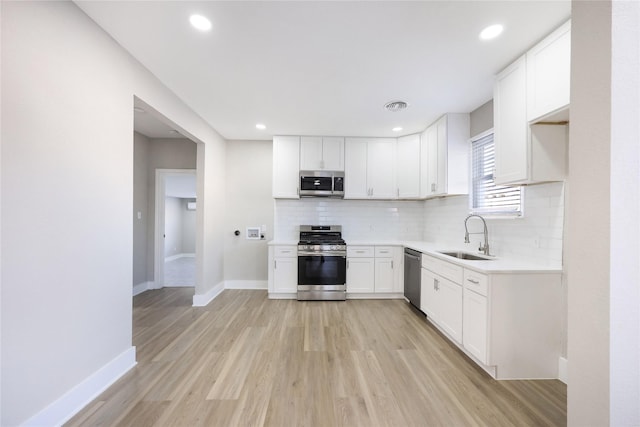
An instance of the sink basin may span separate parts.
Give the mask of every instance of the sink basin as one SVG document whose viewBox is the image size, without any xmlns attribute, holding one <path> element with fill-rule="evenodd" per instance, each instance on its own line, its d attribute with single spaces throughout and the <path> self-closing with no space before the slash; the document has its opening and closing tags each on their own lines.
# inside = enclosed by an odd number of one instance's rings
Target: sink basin
<svg viewBox="0 0 640 427">
<path fill-rule="evenodd" d="M 448 252 L 438 252 L 438 253 L 460 259 L 471 260 L 481 260 L 485 261 L 492 260 L 494 259 L 486 256 L 478 255 L 460 251 L 450 251 Z"/>
</svg>

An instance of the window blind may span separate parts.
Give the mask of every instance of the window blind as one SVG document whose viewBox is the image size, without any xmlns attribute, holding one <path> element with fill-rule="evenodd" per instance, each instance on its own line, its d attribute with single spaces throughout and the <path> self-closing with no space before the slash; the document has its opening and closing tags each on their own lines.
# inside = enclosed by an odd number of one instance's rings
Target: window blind
<svg viewBox="0 0 640 427">
<path fill-rule="evenodd" d="M 494 181 L 495 161 L 495 149 L 493 132 L 471 142 L 472 158 L 472 184 L 471 207 L 472 212 L 482 214 L 498 214 L 521 215 L 521 187 L 511 187 L 496 185 Z"/>
</svg>

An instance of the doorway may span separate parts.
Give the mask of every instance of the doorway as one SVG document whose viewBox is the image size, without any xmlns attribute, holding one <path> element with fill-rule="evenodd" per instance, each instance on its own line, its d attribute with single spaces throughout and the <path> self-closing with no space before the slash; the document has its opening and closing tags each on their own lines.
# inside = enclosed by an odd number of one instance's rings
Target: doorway
<svg viewBox="0 0 640 427">
<path fill-rule="evenodd" d="M 195 253 L 197 200 L 196 195 L 196 171 L 192 169 L 156 169 L 156 182 L 155 196 L 156 204 L 154 265 L 156 266 L 154 275 L 156 288 L 169 287 L 195 287 L 196 274 Z"/>
</svg>

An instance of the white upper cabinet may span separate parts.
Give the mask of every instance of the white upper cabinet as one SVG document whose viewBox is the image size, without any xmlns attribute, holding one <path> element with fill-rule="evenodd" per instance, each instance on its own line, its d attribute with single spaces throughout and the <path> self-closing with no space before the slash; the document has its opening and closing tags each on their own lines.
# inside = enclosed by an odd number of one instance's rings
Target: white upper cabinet
<svg viewBox="0 0 640 427">
<path fill-rule="evenodd" d="M 570 67 L 571 45 L 571 22 L 568 21 L 526 53 L 527 71 L 527 121 L 532 122 L 537 121 L 559 110 L 564 109 L 570 104 Z"/>
<path fill-rule="evenodd" d="M 396 199 L 395 172 L 395 152 L 396 140 L 392 138 L 347 138 L 345 142 L 345 199 Z"/>
<path fill-rule="evenodd" d="M 336 171 L 344 171 L 344 138 L 340 137 L 312 137 L 302 136 L 300 142 L 300 170 L 306 170 L 315 171 L 319 170 Z"/>
<path fill-rule="evenodd" d="M 274 198 L 299 198 L 299 176 L 300 138 L 296 136 L 274 136 L 273 141 L 273 180 L 272 193 Z"/>
<path fill-rule="evenodd" d="M 565 175 L 567 130 L 565 125 L 542 124 L 542 120 L 553 116 L 561 110 L 566 110 L 569 100 L 570 22 L 553 33 L 497 75 L 494 88 L 494 133 L 496 162 L 495 179 L 496 184 L 507 185 L 515 185 L 564 180 Z M 529 124 L 539 120 L 540 124 Z"/>
<path fill-rule="evenodd" d="M 414 199 L 420 197 L 420 134 L 415 134 L 398 138 L 396 149 L 396 167 L 397 197 L 401 199 Z"/>
<path fill-rule="evenodd" d="M 495 182 L 499 184 L 526 181 L 528 173 L 528 146 L 527 142 L 528 126 L 526 115 L 526 57 L 522 56 L 497 76 L 494 91 L 494 133 L 496 165 Z"/>
<path fill-rule="evenodd" d="M 420 188 L 420 197 L 425 198 L 448 195 L 468 193 L 469 143 L 469 114 L 447 114 L 427 128 L 421 135 Z"/>
</svg>

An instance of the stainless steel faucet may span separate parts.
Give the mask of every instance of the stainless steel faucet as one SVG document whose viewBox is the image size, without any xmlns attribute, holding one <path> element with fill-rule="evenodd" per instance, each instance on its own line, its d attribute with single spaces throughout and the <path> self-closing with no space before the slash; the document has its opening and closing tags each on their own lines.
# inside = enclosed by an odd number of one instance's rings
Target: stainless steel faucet
<svg viewBox="0 0 640 427">
<path fill-rule="evenodd" d="M 481 246 L 477 249 L 485 255 L 489 256 L 490 254 L 489 250 L 488 235 L 488 230 L 487 225 L 485 220 L 482 216 L 475 214 L 471 214 L 466 217 L 464 222 L 465 228 L 465 238 L 464 243 L 470 243 L 469 236 L 471 234 L 481 234 L 479 233 L 469 233 L 467 226 L 467 222 L 470 218 L 475 217 L 479 218 L 482 220 L 484 227 L 483 233 L 484 235 L 484 247 L 481 243 Z"/>
</svg>

